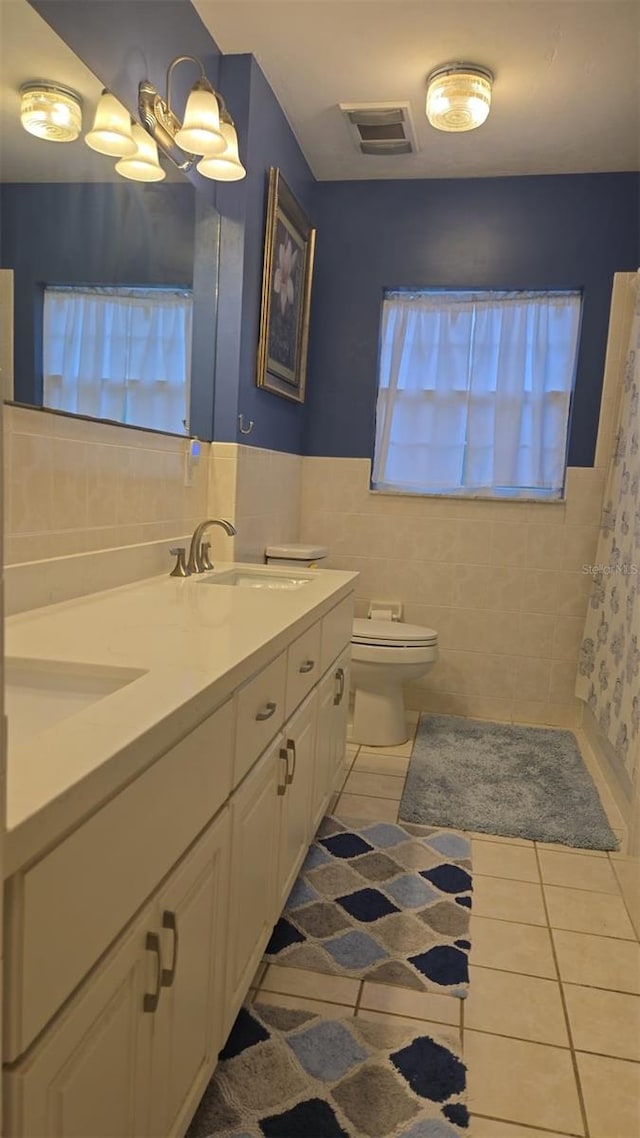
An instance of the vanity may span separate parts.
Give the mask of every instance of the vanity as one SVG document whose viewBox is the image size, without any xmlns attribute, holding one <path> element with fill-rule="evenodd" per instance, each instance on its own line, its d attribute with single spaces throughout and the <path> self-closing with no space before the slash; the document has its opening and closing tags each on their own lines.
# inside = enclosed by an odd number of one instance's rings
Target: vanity
<svg viewBox="0 0 640 1138">
<path fill-rule="evenodd" d="M 65 694 L 50 697 L 57 710 L 45 725 L 24 715 L 24 738 L 9 749 L 5 854 L 4 1132 L 12 1138 L 138 1138 L 182 1136 L 201 1097 L 343 767 L 355 573 L 317 570 L 288 579 L 262 568 L 226 565 L 224 570 L 188 580 L 156 578 L 22 614 L 7 621 L 6 650 L 14 665 L 18 695 L 30 682 Z"/>
</svg>

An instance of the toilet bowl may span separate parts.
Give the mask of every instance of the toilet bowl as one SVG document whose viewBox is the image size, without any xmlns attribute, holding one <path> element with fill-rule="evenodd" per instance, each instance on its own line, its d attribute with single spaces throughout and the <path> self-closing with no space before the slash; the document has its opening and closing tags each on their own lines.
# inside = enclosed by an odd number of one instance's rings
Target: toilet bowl
<svg viewBox="0 0 640 1138">
<path fill-rule="evenodd" d="M 394 746 L 406 742 L 409 736 L 404 707 L 403 684 L 423 677 L 438 659 L 437 633 L 431 629 L 389 620 L 354 619 L 351 645 L 352 685 L 355 696 L 353 725 L 351 735 L 351 742 L 376 746 Z"/>
<path fill-rule="evenodd" d="M 378 610 L 372 606 L 369 619 L 354 619 L 351 643 L 351 686 L 355 696 L 353 725 L 350 737 L 351 742 L 376 746 L 394 746 L 406 742 L 409 736 L 404 709 L 403 684 L 420 678 L 428 672 L 438 658 L 438 636 L 436 631 L 390 619 L 376 619 Z M 328 549 L 322 546 L 289 543 L 269 546 L 265 551 L 265 563 L 279 566 L 315 567 L 327 557 Z"/>
</svg>

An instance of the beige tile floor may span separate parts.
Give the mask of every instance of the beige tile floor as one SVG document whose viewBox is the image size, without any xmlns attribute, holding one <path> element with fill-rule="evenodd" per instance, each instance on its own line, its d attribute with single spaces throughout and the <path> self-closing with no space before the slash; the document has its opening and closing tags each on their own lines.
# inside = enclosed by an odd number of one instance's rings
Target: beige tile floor
<svg viewBox="0 0 640 1138">
<path fill-rule="evenodd" d="M 276 966 L 262 967 L 255 978 L 251 996 L 265 1002 L 374 1019 L 388 1018 L 458 1028 L 468 1068 L 468 1102 L 472 1117 L 469 1138 L 640 1138 L 640 945 L 622 897 L 614 868 L 620 855 L 579 851 L 542 843 L 472 833 L 474 884 L 470 994 L 466 1001 Z M 339 817 L 357 820 L 396 819 L 413 740 L 400 747 L 381 750 L 347 745 L 343 785 L 331 808 Z M 626 837 L 612 802 L 599 784 L 603 804 L 623 843 Z M 409 713 L 414 729 L 418 715 Z"/>
</svg>

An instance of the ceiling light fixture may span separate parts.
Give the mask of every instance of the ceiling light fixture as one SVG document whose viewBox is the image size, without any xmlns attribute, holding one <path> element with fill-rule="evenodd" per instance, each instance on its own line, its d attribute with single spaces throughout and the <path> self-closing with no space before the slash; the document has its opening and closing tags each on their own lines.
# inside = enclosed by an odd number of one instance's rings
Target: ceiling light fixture
<svg viewBox="0 0 640 1138">
<path fill-rule="evenodd" d="M 25 130 L 39 138 L 54 142 L 71 142 L 77 140 L 82 128 L 82 103 L 79 95 L 71 89 L 56 84 L 44 82 L 27 82 L 20 89 L 21 104 L 20 111 L 21 124 Z"/>
<path fill-rule="evenodd" d="M 460 64 L 450 64 L 438 68 L 429 75 L 427 82 L 426 113 L 429 122 L 435 129 L 451 132 L 461 132 L 475 129 L 485 123 L 490 110 L 493 75 L 488 69 L 474 65 Z"/>
<path fill-rule="evenodd" d="M 103 90 L 97 106 L 92 130 L 85 135 L 85 143 L 93 150 L 105 155 L 119 158 L 133 155 L 136 150 L 136 144 L 132 136 L 131 121 L 129 113 L 123 105 L 107 90 Z"/>
<path fill-rule="evenodd" d="M 222 97 L 212 86 L 206 76 L 203 65 L 196 57 L 185 55 L 172 60 L 167 72 L 165 100 L 147 79 L 139 84 L 139 112 L 143 125 L 158 145 L 182 171 L 190 170 L 197 161 L 197 170 L 205 176 L 217 180 L 238 180 L 247 174 L 238 154 L 238 143 L 235 128 Z M 171 103 L 171 85 L 175 66 L 186 61 L 194 62 L 200 69 L 200 76 L 192 88 L 187 101 L 184 123 L 176 116 Z"/>
</svg>

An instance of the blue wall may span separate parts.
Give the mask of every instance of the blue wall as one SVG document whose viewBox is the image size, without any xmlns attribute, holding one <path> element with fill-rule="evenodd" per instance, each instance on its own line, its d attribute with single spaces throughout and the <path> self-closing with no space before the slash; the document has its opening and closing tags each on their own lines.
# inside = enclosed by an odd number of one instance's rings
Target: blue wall
<svg viewBox="0 0 640 1138">
<path fill-rule="evenodd" d="M 311 213 L 314 179 L 281 108 L 253 56 L 223 56 L 221 67 L 221 83 L 230 98 L 233 91 L 236 105 L 241 106 L 241 92 L 246 96 L 246 115 L 237 120 L 241 154 L 246 155 L 247 177 L 243 182 L 219 187 L 217 202 L 222 215 L 222 235 L 218 351 L 216 366 L 216 395 L 215 438 L 228 441 L 240 440 L 253 445 L 301 453 L 306 408 L 256 387 L 256 364 L 259 333 L 268 172 L 269 166 L 277 166 L 306 212 Z M 255 424 L 250 436 L 238 434 L 237 417 L 240 413 Z"/>
<path fill-rule="evenodd" d="M 0 186 L 0 236 L 1 266 L 14 269 L 15 384 L 14 397 L 19 402 L 40 404 L 42 400 L 42 312 L 44 284 L 67 284 L 182 285 L 191 288 L 193 273 L 194 231 L 194 191 L 188 183 L 147 185 L 122 182 L 103 184 L 74 183 L 30 184 L 11 183 Z"/>
<path fill-rule="evenodd" d="M 446 180 L 318 183 L 314 207 L 318 230 L 304 441 L 304 453 L 315 455 L 370 457 L 374 439 L 379 316 L 385 287 L 582 288 L 584 292 L 583 321 L 571 428 L 569 464 L 593 465 L 613 272 L 635 270 L 640 262 L 639 214 L 640 176 L 634 173 Z"/>
</svg>

